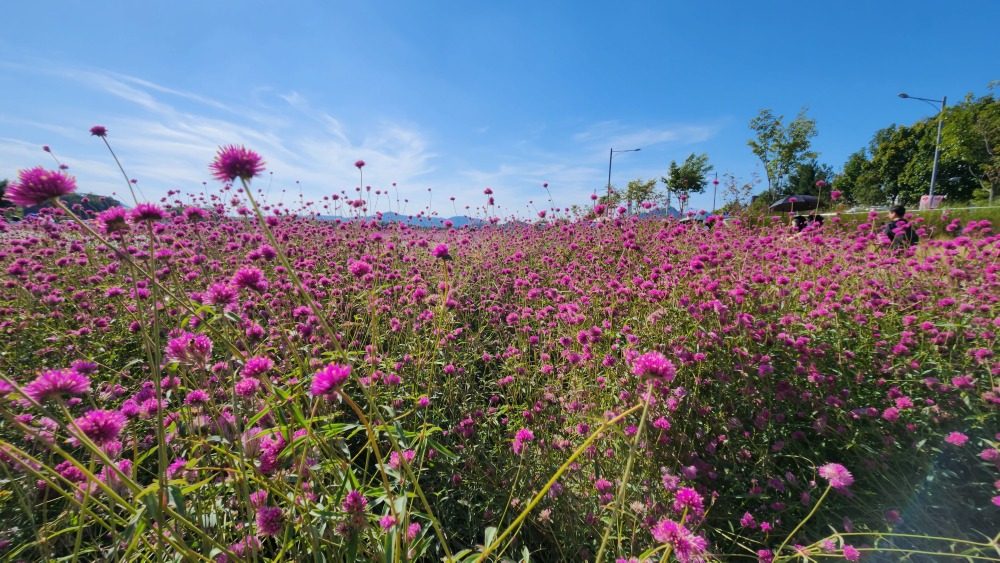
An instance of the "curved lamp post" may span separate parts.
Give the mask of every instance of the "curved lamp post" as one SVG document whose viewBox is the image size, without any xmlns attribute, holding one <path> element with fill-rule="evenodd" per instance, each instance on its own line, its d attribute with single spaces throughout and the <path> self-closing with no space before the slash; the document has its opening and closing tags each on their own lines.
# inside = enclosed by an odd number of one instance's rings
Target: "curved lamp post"
<svg viewBox="0 0 1000 563">
<path fill-rule="evenodd" d="M 614 150 L 612 147 L 609 153 L 609 167 L 607 189 L 607 197 L 606 204 L 610 205 L 611 176 L 612 159 L 614 155 L 620 153 L 633 152 L 637 152 L 641 150 L 641 148 L 624 150 Z"/>
<path fill-rule="evenodd" d="M 930 104 L 937 109 L 934 104 L 939 103 L 941 104 L 938 116 L 938 125 L 930 186 L 930 197 L 929 206 L 933 206 L 934 190 L 936 181 L 938 166 L 944 115 L 943 115 L 946 105 L 946 96 L 939 100 L 910 96 L 904 92 L 897 95 L 905 99 L 913 99 L 923 101 Z"/>
</svg>

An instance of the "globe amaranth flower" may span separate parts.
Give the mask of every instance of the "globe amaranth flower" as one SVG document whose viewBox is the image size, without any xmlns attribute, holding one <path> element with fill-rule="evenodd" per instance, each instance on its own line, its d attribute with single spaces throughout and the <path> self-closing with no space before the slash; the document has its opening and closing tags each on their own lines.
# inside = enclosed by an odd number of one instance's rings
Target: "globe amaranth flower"
<svg viewBox="0 0 1000 563">
<path fill-rule="evenodd" d="M 649 530 L 656 541 L 673 546 L 673 554 L 680 562 L 699 561 L 708 548 L 708 542 L 702 537 L 694 534 L 681 524 L 668 519 L 662 519 Z"/>
<path fill-rule="evenodd" d="M 245 267 L 237 271 L 232 280 L 232 286 L 241 289 L 249 289 L 259 293 L 265 291 L 268 286 L 268 282 L 263 272 L 257 268 Z"/>
<path fill-rule="evenodd" d="M 358 490 L 352 490 L 346 495 L 344 500 L 342 503 L 342 507 L 343 511 L 351 513 L 360 513 L 365 511 L 368 501 Z"/>
<path fill-rule="evenodd" d="M 675 494 L 675 498 L 673 506 L 674 510 L 678 512 L 685 510 L 689 510 L 692 515 L 701 516 L 704 512 L 703 498 L 698 492 L 691 488 L 687 487 L 681 487 Z"/>
<path fill-rule="evenodd" d="M 521 454 L 526 450 L 528 442 L 534 441 L 534 434 L 530 429 L 522 428 L 516 434 L 512 448 L 515 454 Z"/>
<path fill-rule="evenodd" d="M 77 190 L 76 181 L 74 177 L 59 171 L 49 171 L 40 166 L 29 169 L 18 171 L 18 179 L 8 185 L 5 195 L 6 199 L 17 205 L 24 207 L 38 206 L 51 199 L 69 194 Z"/>
<path fill-rule="evenodd" d="M 274 362 L 269 358 L 260 356 L 256 356 L 248 359 L 242 371 L 242 376 L 246 378 L 251 378 L 256 377 L 268 371 L 274 367 Z"/>
<path fill-rule="evenodd" d="M 958 432 L 951 432 L 946 436 L 945 441 L 950 444 L 954 446 L 960 447 L 966 444 L 969 440 L 968 436 L 962 433 Z"/>
<path fill-rule="evenodd" d="M 348 269 L 352 275 L 359 278 L 371 272 L 372 266 L 368 263 L 364 261 L 359 260 L 357 261 L 353 261 L 349 264 Z"/>
<path fill-rule="evenodd" d="M 162 220 L 164 218 L 164 214 L 163 210 L 154 204 L 146 203 L 140 203 L 133 208 L 128 215 L 133 222 L 154 222 Z"/>
<path fill-rule="evenodd" d="M 366 164 L 364 160 L 358 160 L 354 163 L 355 167 L 357 167 L 359 169 L 363 168 L 365 165 Z"/>
<path fill-rule="evenodd" d="M 60 397 L 64 395 L 77 395 L 89 392 L 91 383 L 88 377 L 72 369 L 56 369 L 42 372 L 36 379 L 23 388 L 24 393 L 40 404 L 50 398 Z"/>
<path fill-rule="evenodd" d="M 431 254 L 436 258 L 448 261 L 448 260 L 452 260 L 452 256 L 450 255 L 448 246 L 445 244 L 438 244 L 434 249 Z"/>
<path fill-rule="evenodd" d="M 351 369 L 349 365 L 330 364 L 320 370 L 314 375 L 310 390 L 310 394 L 314 396 L 327 395 L 331 394 L 339 389 L 347 382 L 350 377 Z"/>
<path fill-rule="evenodd" d="M 232 287 L 227 283 L 216 283 L 211 285 L 208 290 L 201 296 L 205 304 L 222 306 L 225 309 L 230 310 L 234 309 L 238 303 L 239 297 L 237 290 Z"/>
<path fill-rule="evenodd" d="M 165 358 L 167 362 L 174 362 L 193 367 L 206 367 L 211 357 L 213 343 L 209 337 L 203 334 L 182 333 L 182 335 L 172 339 L 168 342 L 165 352 Z"/>
<path fill-rule="evenodd" d="M 103 233 L 110 234 L 117 232 L 130 230 L 127 220 L 128 218 L 128 211 L 122 207 L 113 207 L 99 213 L 97 218 L 100 228 Z"/>
<path fill-rule="evenodd" d="M 190 223 L 195 223 L 207 220 L 209 216 L 207 211 L 198 207 L 191 206 L 186 208 L 183 213 L 186 220 Z"/>
<path fill-rule="evenodd" d="M 228 145 L 220 148 L 214 160 L 209 166 L 214 178 L 223 182 L 230 182 L 238 178 L 247 181 L 263 172 L 266 164 L 259 154 L 241 145 Z"/>
<path fill-rule="evenodd" d="M 676 368 L 668 359 L 659 352 L 651 351 L 638 357 L 632 362 L 633 372 L 637 377 L 659 380 L 666 382 L 672 382 L 676 376 Z"/>
<path fill-rule="evenodd" d="M 99 125 L 95 125 L 90 128 L 90 132 L 92 136 L 96 136 L 101 138 L 105 138 L 107 134 L 107 130 L 106 127 Z"/>
<path fill-rule="evenodd" d="M 264 536 L 275 536 L 279 534 L 284 527 L 284 515 L 282 509 L 278 507 L 271 507 L 263 506 L 257 509 L 256 520 L 258 534 Z"/>
<path fill-rule="evenodd" d="M 121 413 L 117 411 L 101 410 L 91 410 L 75 420 L 76 426 L 92 441 L 99 446 L 115 441 L 127 422 L 127 418 Z"/>
<path fill-rule="evenodd" d="M 829 463 L 822 466 L 818 469 L 819 476 L 827 480 L 834 489 L 843 490 L 853 484 L 854 480 L 852 475 L 843 465 L 835 463 Z"/>
</svg>

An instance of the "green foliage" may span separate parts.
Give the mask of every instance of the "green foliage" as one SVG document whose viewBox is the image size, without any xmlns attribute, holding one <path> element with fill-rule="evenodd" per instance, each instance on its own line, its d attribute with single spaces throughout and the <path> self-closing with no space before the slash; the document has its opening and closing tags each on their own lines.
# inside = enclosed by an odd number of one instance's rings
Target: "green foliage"
<svg viewBox="0 0 1000 563">
<path fill-rule="evenodd" d="M 90 193 L 74 192 L 61 197 L 61 198 L 78 216 L 85 217 L 98 213 L 109 208 L 123 205 L 119 200 L 109 196 L 102 196 Z M 44 208 L 52 207 L 52 203 L 46 203 L 39 207 L 28 207 L 24 209 L 24 213 L 37 213 L 39 209 Z"/>
<path fill-rule="evenodd" d="M 6 201 L 5 195 L 7 187 L 9 183 L 9 179 L 0 180 L 0 208 L 4 208 L 15 207 L 15 205 L 7 200 Z"/>
<path fill-rule="evenodd" d="M 883 205 L 897 202 L 914 207 L 928 191 L 933 168 L 939 116 L 935 115 L 909 126 L 895 124 L 875 132 L 867 148 L 852 154 L 844 165 L 843 172 L 837 179 L 836 188 L 844 193 L 845 201 L 864 204 Z M 946 201 L 955 205 L 974 201 L 988 204 L 1000 185 L 1000 156 L 997 149 L 1000 144 L 1000 101 L 992 94 L 978 98 L 969 95 L 960 103 L 945 110 L 943 115 L 942 138 L 939 153 L 935 195 L 946 195 Z"/>
<path fill-rule="evenodd" d="M 672 161 L 669 167 L 667 176 L 659 178 L 671 193 L 681 194 L 696 193 L 704 193 L 708 184 L 707 175 L 715 167 L 709 163 L 709 159 L 707 154 L 696 155 L 692 153 L 679 166 L 676 161 Z"/>
<path fill-rule="evenodd" d="M 829 188 L 824 186 L 821 190 L 816 184 L 822 180 L 825 184 L 830 184 L 833 178 L 833 170 L 829 165 L 821 164 L 814 159 L 804 163 L 797 164 L 789 177 L 788 182 L 779 195 L 783 196 L 799 194 L 814 195 L 821 198 L 829 195 Z"/>
<path fill-rule="evenodd" d="M 754 154 L 764 163 L 769 193 L 779 189 L 780 180 L 791 173 L 798 165 L 817 158 L 819 154 L 811 149 L 811 139 L 817 135 L 815 120 L 807 117 L 807 107 L 803 107 L 793 121 L 785 125 L 783 116 L 775 116 L 770 109 L 762 109 L 758 115 L 750 121 L 750 127 L 756 136 L 747 142 Z"/>
<path fill-rule="evenodd" d="M 625 198 L 627 202 L 629 210 L 632 210 L 633 204 L 638 205 L 647 202 L 653 202 L 658 198 L 658 194 L 656 190 L 657 179 L 644 180 L 640 177 L 629 182 L 625 194 Z"/>
</svg>

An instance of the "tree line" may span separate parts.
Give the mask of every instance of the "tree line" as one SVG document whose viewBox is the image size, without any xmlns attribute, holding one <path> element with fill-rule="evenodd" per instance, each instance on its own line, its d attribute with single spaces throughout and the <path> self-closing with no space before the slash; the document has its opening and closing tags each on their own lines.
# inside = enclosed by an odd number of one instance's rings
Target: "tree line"
<svg viewBox="0 0 1000 563">
<path fill-rule="evenodd" d="M 682 162 L 672 161 L 659 189 L 656 179 L 631 181 L 624 190 L 615 190 L 599 199 L 600 203 L 627 206 L 630 210 L 644 202 L 662 202 L 682 209 L 689 194 L 704 193 L 710 182 L 719 182 L 720 210 L 735 210 L 747 207 L 759 184 L 766 184 L 757 206 L 764 206 L 780 198 L 799 194 L 814 195 L 828 201 L 832 191 L 839 191 L 841 203 L 864 205 L 917 204 L 921 196 L 928 193 L 937 138 L 938 119 L 943 119 L 935 194 L 945 196 L 948 204 L 975 204 L 992 205 L 1000 189 L 1000 101 L 997 97 L 999 81 L 990 85 L 988 94 L 980 97 L 969 94 L 959 103 L 945 108 L 943 112 L 910 125 L 892 124 L 875 132 L 867 145 L 851 155 L 836 174 L 832 165 L 821 162 L 812 142 L 818 134 L 815 119 L 810 118 L 806 106 L 791 120 L 764 108 L 748 124 L 753 137 L 746 143 L 762 164 L 763 178 L 752 175 L 747 181 L 728 173 L 715 175 L 707 154 L 692 154 Z"/>
</svg>

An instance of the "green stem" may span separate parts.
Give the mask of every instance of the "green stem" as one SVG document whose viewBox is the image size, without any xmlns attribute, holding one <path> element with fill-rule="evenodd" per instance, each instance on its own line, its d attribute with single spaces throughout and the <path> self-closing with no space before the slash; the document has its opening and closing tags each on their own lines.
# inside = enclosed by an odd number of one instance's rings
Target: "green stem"
<svg viewBox="0 0 1000 563">
<path fill-rule="evenodd" d="M 798 524 L 779 546 L 774 552 L 776 560 L 779 556 L 782 549 L 816 512 L 832 488 L 832 485 L 828 485 L 824 492 L 818 500 L 816 504 L 806 517 L 798 523 Z"/>
<path fill-rule="evenodd" d="M 648 412 L 649 398 L 652 388 L 652 380 L 647 385 L 643 400 L 643 407 L 637 432 L 630 445 L 629 454 L 624 472 L 615 503 L 611 520 L 606 527 L 603 535 L 601 544 L 595 560 L 598 563 L 602 561 L 609 537 L 612 529 L 618 521 L 622 507 L 630 474 L 634 461 L 639 440 L 642 438 L 644 427 Z"/>
<path fill-rule="evenodd" d="M 549 490 L 587 448 L 608 428 L 643 407 L 642 403 L 627 410 L 604 423 L 583 442 L 571 455 L 542 488 L 517 518 L 487 546 L 476 560 L 478 562 L 485 561 L 488 555 L 494 551 L 506 537 L 512 533 L 545 496 Z"/>
</svg>

